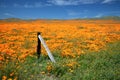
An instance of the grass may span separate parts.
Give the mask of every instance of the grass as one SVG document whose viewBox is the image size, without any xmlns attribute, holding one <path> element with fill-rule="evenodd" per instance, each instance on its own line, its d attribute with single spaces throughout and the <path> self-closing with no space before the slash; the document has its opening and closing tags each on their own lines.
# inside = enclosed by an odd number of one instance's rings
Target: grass
<svg viewBox="0 0 120 80">
<path fill-rule="evenodd" d="M 22 44 L 23 48 L 27 49 L 31 48 L 31 42 L 29 40 L 25 40 L 23 46 Z"/>
<path fill-rule="evenodd" d="M 86 54 L 82 54 L 82 55 L 75 58 L 69 58 L 71 57 L 66 58 L 59 56 L 60 52 L 61 51 L 57 50 L 53 52 L 57 63 L 51 63 L 51 62 L 48 57 L 42 55 L 41 57 L 42 58 L 38 60 L 37 57 L 33 56 L 28 56 L 24 62 L 22 63 L 17 60 L 13 62 L 5 63 L 2 70 L 0 70 L 0 79 L 2 79 L 2 76 L 7 76 L 7 78 L 15 79 L 17 75 L 17 79 L 20 80 L 119 80 L 120 78 L 120 45 L 120 41 L 112 43 L 109 43 L 107 48 L 106 50 L 102 50 L 98 52 L 87 52 Z M 72 66 L 68 65 L 68 66 L 66 65 L 73 62 L 76 62 L 76 64 L 73 64 Z M 14 73 L 14 75 L 10 75 L 13 71 Z"/>
</svg>

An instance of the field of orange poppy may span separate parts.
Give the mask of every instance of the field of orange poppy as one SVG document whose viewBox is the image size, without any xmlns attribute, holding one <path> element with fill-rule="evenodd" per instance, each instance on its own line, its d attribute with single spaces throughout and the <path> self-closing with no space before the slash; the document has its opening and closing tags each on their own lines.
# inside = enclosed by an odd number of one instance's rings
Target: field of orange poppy
<svg viewBox="0 0 120 80">
<path fill-rule="evenodd" d="M 54 55 L 61 55 L 60 56 L 61 58 L 65 58 L 65 59 L 69 58 L 74 59 L 79 57 L 77 56 L 81 56 L 81 54 L 85 54 L 89 52 L 98 52 L 102 50 L 106 50 L 106 45 L 109 43 L 117 41 L 120 41 L 120 21 L 114 20 L 37 20 L 33 21 L 24 21 L 12 22 L 0 21 L 0 67 L 1 65 L 0 69 L 4 69 L 3 65 L 16 60 L 23 63 L 26 61 L 26 57 L 30 56 L 33 57 L 37 58 L 36 54 L 37 44 L 37 32 L 41 32 L 41 34 L 52 53 L 54 57 Z M 69 70 L 72 74 L 74 67 L 75 69 L 75 65 L 80 66 L 76 61 L 69 60 L 70 63 L 69 63 L 62 65 L 68 67 L 69 67 Z M 47 63 L 49 64 L 48 65 L 46 68 L 47 69 L 49 73 L 52 69 L 52 64 Z M 47 56 L 47 54 L 44 48 L 42 46 L 42 54 L 43 56 Z M 1 75 L 3 76 L 2 78 L 3 80 L 7 80 L 5 75 Z M 41 74 L 45 74 L 47 72 L 41 71 Z M 10 72 L 12 73 L 8 75 L 14 75 L 14 72 Z M 15 78 L 14 80 L 18 78 L 14 77 Z M 59 51 L 59 53 L 57 52 L 55 51 Z"/>
</svg>

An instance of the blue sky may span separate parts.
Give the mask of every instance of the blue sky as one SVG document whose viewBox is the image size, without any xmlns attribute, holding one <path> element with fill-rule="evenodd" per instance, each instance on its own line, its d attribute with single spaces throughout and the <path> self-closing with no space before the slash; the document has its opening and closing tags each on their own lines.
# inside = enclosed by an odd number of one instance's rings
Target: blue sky
<svg viewBox="0 0 120 80">
<path fill-rule="evenodd" d="M 120 16 L 120 0 L 0 0 L 0 19 L 10 18 L 14 18 L 29 19 L 36 19 L 40 18 L 45 19 L 65 19 L 82 18 L 89 18 L 105 16 Z"/>
</svg>

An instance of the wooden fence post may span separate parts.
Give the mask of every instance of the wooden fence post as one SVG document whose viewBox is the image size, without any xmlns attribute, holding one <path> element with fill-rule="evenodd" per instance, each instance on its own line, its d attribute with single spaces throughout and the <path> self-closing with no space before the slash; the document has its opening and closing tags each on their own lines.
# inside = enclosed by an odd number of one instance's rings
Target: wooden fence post
<svg viewBox="0 0 120 80">
<path fill-rule="evenodd" d="M 41 42 L 39 38 L 38 39 L 38 35 L 42 34 L 39 32 L 37 34 L 38 42 L 37 46 L 37 50 L 38 60 L 40 58 L 41 52 Z"/>
<path fill-rule="evenodd" d="M 40 44 L 42 44 L 48 54 L 48 55 L 51 61 L 55 63 L 55 60 L 48 47 L 44 41 L 41 35 L 40 35 L 40 33 L 38 33 L 38 37 L 40 41 Z M 39 45 L 39 42 L 38 42 L 38 45 Z M 39 46 L 38 46 L 38 49 L 39 49 Z M 39 51 L 39 50 L 38 50 Z M 39 54 L 39 53 L 38 54 Z"/>
</svg>

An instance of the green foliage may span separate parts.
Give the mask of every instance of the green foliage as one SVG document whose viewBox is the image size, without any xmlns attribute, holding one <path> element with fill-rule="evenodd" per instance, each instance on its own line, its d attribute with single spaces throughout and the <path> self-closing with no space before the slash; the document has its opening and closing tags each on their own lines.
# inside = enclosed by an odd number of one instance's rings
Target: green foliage
<svg viewBox="0 0 120 80">
<path fill-rule="evenodd" d="M 77 60 L 79 63 L 80 65 L 81 66 L 76 69 L 75 70 L 73 74 L 68 74 L 64 75 L 64 77 L 69 76 L 70 80 L 79 80 L 77 79 L 84 80 L 119 80 L 120 78 L 120 67 L 119 69 L 120 63 L 120 47 L 119 49 L 120 45 L 120 42 L 116 42 L 116 43 L 109 44 L 109 48 L 107 50 L 101 51 L 97 53 L 96 52 L 94 53 L 89 53 L 81 55 Z"/>
<path fill-rule="evenodd" d="M 33 56 L 28 56 L 24 62 L 19 62 L 19 60 L 17 60 L 13 62 L 5 63 L 2 70 L 0 70 L 0 79 L 2 79 L 2 76 L 6 76 L 9 78 L 15 78 L 16 75 L 17 77 L 17 79 L 20 80 L 119 80 L 120 78 L 120 42 L 115 42 L 117 43 L 112 43 L 108 44 L 108 48 L 99 52 L 89 52 L 80 56 L 76 58 L 64 58 L 60 57 L 60 50 L 57 50 L 53 52 L 55 58 L 57 63 L 52 63 L 50 62 L 48 57 L 41 55 L 41 57 L 38 61 L 37 57 Z M 71 68 L 65 65 L 71 61 L 75 61 L 81 66 L 75 66 L 74 64 L 74 68 Z M 47 67 L 50 66 L 53 68 L 49 71 L 47 69 Z M 10 76 L 11 72 L 14 72 L 14 74 L 12 77 Z M 73 72 L 69 72 L 69 69 L 73 69 Z M 58 55 L 54 54 L 57 53 Z"/>
</svg>

